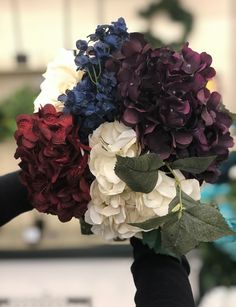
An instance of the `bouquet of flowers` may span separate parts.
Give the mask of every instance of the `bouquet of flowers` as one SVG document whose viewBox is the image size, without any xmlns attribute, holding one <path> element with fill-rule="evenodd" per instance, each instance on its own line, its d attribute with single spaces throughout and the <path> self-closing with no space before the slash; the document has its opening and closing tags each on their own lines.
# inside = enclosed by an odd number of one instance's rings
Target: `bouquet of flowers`
<svg viewBox="0 0 236 307">
<path fill-rule="evenodd" d="M 92 233 L 103 236 L 107 240 L 137 237 L 158 253 L 182 255 L 197 246 L 199 242 L 207 242 L 233 233 L 216 207 L 200 203 L 200 185 L 204 182 L 214 182 L 219 174 L 219 164 L 228 157 L 228 148 L 233 146 L 233 140 L 229 131 L 231 120 L 230 114 L 224 107 L 219 93 L 209 91 L 206 86 L 208 81 L 215 76 L 215 70 L 211 67 L 212 57 L 204 52 L 200 54 L 190 49 L 187 42 L 179 52 L 166 47 L 154 49 L 145 39 L 141 33 L 129 33 L 123 17 L 108 25 L 99 25 L 94 34 L 88 35 L 88 41 L 80 40 L 76 42 L 76 51 L 62 50 L 58 57 L 48 65 L 41 88 L 41 92 L 34 102 L 35 112 L 31 115 L 21 115 L 17 117 L 17 129 L 15 136 L 18 146 L 15 157 L 21 159 L 21 181 L 27 187 L 32 205 L 41 212 L 57 215 L 60 221 L 66 222 L 74 217 L 80 219 L 82 232 L 86 234 Z"/>
</svg>

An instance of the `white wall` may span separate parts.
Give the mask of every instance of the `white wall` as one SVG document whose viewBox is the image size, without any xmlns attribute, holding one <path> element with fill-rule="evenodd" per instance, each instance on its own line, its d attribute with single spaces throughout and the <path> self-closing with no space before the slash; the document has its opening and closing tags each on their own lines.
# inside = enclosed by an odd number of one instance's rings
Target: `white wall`
<svg viewBox="0 0 236 307">
<path fill-rule="evenodd" d="M 141 19 L 137 16 L 136 12 L 152 1 L 150 0 L 68 0 L 14 0 L 19 3 L 20 23 L 22 30 L 22 44 L 21 49 L 29 55 L 29 64 L 33 69 L 44 67 L 49 60 L 53 57 L 59 47 L 66 45 L 69 48 L 74 48 L 77 38 L 85 38 L 86 35 L 92 33 L 97 24 L 103 22 L 109 22 L 116 19 L 120 16 L 125 17 L 130 31 L 143 31 L 146 27 L 145 21 Z M 233 36 L 236 29 L 234 21 L 236 15 L 235 0 L 182 0 L 183 4 L 193 12 L 195 17 L 195 25 L 194 30 L 189 38 L 190 46 L 197 51 L 205 51 L 211 54 L 214 60 L 212 65 L 217 69 L 219 82 L 224 99 L 225 104 L 231 107 L 236 113 L 236 104 L 234 107 L 234 73 L 236 66 L 234 58 L 236 53 Z M 15 50 L 15 42 L 13 35 L 11 4 L 13 0 L 0 0 L 0 35 L 1 39 L 0 60 L 0 70 L 8 69 L 14 67 L 13 61 Z M 64 4 L 66 3 L 71 15 L 70 21 L 71 31 L 71 37 L 67 36 L 66 43 L 64 37 L 63 26 L 65 9 Z M 171 26 L 165 23 L 161 18 L 158 26 L 164 30 L 163 35 L 170 36 L 177 28 L 175 24 Z"/>
</svg>

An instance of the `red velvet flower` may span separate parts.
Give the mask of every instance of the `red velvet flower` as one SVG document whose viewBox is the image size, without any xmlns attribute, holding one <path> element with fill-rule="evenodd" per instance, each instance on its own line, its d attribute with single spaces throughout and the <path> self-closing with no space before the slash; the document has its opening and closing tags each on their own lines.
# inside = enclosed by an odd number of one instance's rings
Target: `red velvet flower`
<svg viewBox="0 0 236 307">
<path fill-rule="evenodd" d="M 72 217 L 81 218 L 87 209 L 87 205 L 90 200 L 89 183 L 90 172 L 87 164 L 89 147 L 80 143 L 78 136 L 78 128 L 73 123 L 73 119 L 71 115 L 56 111 L 53 105 L 48 104 L 41 109 L 32 115 L 21 115 L 17 117 L 17 129 L 15 136 L 18 147 L 15 154 L 15 158 L 21 158 L 20 166 L 22 170 L 20 177 L 23 184 L 27 187 L 33 206 L 41 212 L 49 213 L 57 215 L 61 222 L 69 221 Z"/>
</svg>

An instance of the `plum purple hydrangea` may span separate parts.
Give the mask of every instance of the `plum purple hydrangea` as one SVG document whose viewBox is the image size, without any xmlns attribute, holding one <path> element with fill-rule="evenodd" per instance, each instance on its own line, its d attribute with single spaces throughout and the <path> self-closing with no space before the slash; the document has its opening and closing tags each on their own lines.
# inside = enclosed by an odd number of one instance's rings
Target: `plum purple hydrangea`
<svg viewBox="0 0 236 307">
<path fill-rule="evenodd" d="M 217 156 L 215 160 L 204 173 L 197 175 L 197 179 L 212 182 L 216 180 L 219 174 L 219 163 L 228 157 L 228 148 L 233 146 L 233 140 L 229 132 L 231 121 L 229 114 L 222 110 L 221 95 L 216 92 L 210 92 L 206 86 L 208 81 L 215 76 L 215 70 L 211 66 L 212 60 L 211 56 L 204 52 L 200 54 L 189 48 L 187 43 L 179 52 L 166 47 L 155 49 L 146 41 L 141 33 L 128 33 L 124 18 L 119 18 L 117 22 L 107 25 L 98 26 L 94 34 L 89 35 L 89 42 L 82 40 L 77 40 L 78 53 L 74 59 L 78 69 L 85 72 L 82 81 L 59 98 L 65 103 L 64 112 L 73 114 L 81 128 L 79 137 L 83 143 L 88 144 L 88 137 L 100 124 L 118 119 L 128 126 L 133 128 L 137 133 L 143 152 L 151 151 L 160 155 L 163 160 L 172 161 L 181 158 L 192 157 Z"/>
<path fill-rule="evenodd" d="M 148 44 L 140 33 L 132 33 L 129 40 L 124 43 L 118 52 L 114 52 L 112 58 L 107 59 L 106 68 L 117 76 L 117 99 L 120 106 L 119 115 L 121 121 L 126 125 L 134 128 L 138 135 L 144 152 L 148 150 L 159 154 L 166 161 L 195 156 L 217 156 L 215 162 L 211 164 L 207 171 L 197 176 L 199 180 L 203 179 L 209 182 L 216 180 L 218 176 L 218 166 L 221 161 L 227 158 L 228 148 L 233 146 L 233 140 L 228 130 L 231 124 L 231 119 L 227 112 L 222 111 L 221 95 L 216 92 L 211 93 L 206 87 L 208 80 L 215 76 L 215 71 L 211 66 L 212 60 L 211 56 L 204 52 L 200 54 L 189 48 L 187 44 L 178 52 L 165 47 L 154 49 Z"/>
</svg>

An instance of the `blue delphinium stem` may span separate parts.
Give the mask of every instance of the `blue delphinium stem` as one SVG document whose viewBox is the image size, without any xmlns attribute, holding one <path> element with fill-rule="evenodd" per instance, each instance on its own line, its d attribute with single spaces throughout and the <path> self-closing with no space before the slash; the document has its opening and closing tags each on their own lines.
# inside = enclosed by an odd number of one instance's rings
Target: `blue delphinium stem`
<svg viewBox="0 0 236 307">
<path fill-rule="evenodd" d="M 88 36 L 89 41 L 79 40 L 75 43 L 78 49 L 78 53 L 75 58 L 75 63 L 79 69 L 85 72 L 81 82 L 75 86 L 72 90 L 68 90 L 65 94 L 60 96 L 59 100 L 63 101 L 65 106 L 64 112 L 67 113 L 73 114 L 81 127 L 80 132 L 81 133 L 80 137 L 83 142 L 88 143 L 88 135 L 94 131 L 101 123 L 108 121 L 114 121 L 116 117 L 117 113 L 116 99 L 115 98 L 117 81 L 114 73 L 108 72 L 105 68 L 105 63 L 112 53 L 120 49 L 122 45 L 129 37 L 124 19 L 120 17 L 118 20 L 110 25 L 99 25 L 96 30 L 95 33 Z M 94 45 L 89 46 L 90 41 Z"/>
</svg>

